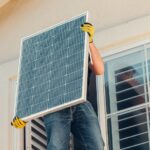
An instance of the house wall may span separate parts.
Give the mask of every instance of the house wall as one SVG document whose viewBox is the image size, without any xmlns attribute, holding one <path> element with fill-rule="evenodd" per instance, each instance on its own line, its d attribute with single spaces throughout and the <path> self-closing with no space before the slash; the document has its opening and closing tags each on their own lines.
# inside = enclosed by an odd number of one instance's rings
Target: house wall
<svg viewBox="0 0 150 150">
<path fill-rule="evenodd" d="M 34 6 L 31 2 L 31 6 L 27 5 L 23 9 L 16 6 L 19 12 L 15 12 L 12 16 L 10 12 L 7 12 L 7 18 L 6 22 L 0 22 L 1 29 L 0 30 L 1 34 L 0 38 L 5 38 L 6 43 L 0 43 L 3 44 L 7 44 L 6 48 L 8 48 L 11 55 L 11 49 L 12 45 L 16 49 L 17 53 L 13 55 L 13 60 L 8 60 L 7 62 L 3 63 L 0 64 L 0 116 L 1 120 L 0 125 L 0 149 L 8 150 L 11 149 L 9 146 L 10 141 L 9 134 L 10 125 L 9 114 L 9 78 L 12 77 L 17 74 L 18 60 L 18 56 L 20 40 L 21 37 L 32 33 L 48 26 L 53 23 L 57 23 L 59 19 L 62 20 L 61 16 L 56 16 L 56 18 L 52 20 L 51 19 L 47 19 L 53 11 L 54 10 L 49 10 L 47 9 L 44 13 L 43 15 L 42 10 L 47 4 L 42 5 L 43 8 L 39 9 L 39 14 L 38 18 L 35 16 L 33 7 L 37 8 L 36 7 L 42 3 L 33 3 L 37 5 Z M 97 46 L 100 50 L 104 54 L 114 49 L 114 50 L 119 47 L 122 47 L 126 45 L 150 38 L 150 15 L 128 22 L 101 31 L 96 31 L 96 33 L 94 39 Z M 18 20 L 18 24 L 22 24 L 22 28 L 18 28 L 17 24 L 16 25 L 15 20 Z M 17 40 L 17 41 L 14 46 L 13 40 L 14 41 Z M 5 56 L 10 55 L 8 54 L 4 54 Z M 31 25 L 31 22 L 28 21 L 32 21 Z M 28 3 L 30 3 L 29 0 Z M 19 15 L 22 14 L 22 16 Z M 27 9 L 28 11 L 25 10 Z"/>
<path fill-rule="evenodd" d="M 95 40 L 97 47 L 105 53 L 110 51 L 112 49 L 116 49 L 120 47 L 121 47 L 138 42 L 144 40 L 149 39 L 150 37 L 150 27 L 149 29 L 150 23 L 150 15 L 146 15 L 148 16 L 143 17 L 127 22 L 123 24 L 118 25 L 98 32 L 97 33 L 95 36 Z"/>
<path fill-rule="evenodd" d="M 9 87 L 9 78 L 12 76 L 16 75 L 17 71 L 18 61 L 16 60 L 9 62 L 0 65 L 0 119 L 1 117 L 0 126 L 0 149 L 7 150 L 9 149 L 9 143 L 11 143 L 10 138 L 10 134 L 9 132 L 11 128 L 9 114 L 9 110 L 10 106 L 9 103 L 11 103 L 9 98 L 10 94 Z"/>
</svg>

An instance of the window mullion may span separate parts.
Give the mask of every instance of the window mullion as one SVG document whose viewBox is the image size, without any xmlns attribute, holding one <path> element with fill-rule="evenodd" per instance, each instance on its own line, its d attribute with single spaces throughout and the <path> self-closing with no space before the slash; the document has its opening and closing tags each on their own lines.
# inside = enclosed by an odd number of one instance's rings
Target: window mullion
<svg viewBox="0 0 150 150">
<path fill-rule="evenodd" d="M 147 82 L 147 87 L 148 91 L 149 95 L 148 93 L 149 100 L 150 102 L 150 90 L 149 81 L 149 77 L 148 62 L 148 55 L 147 50 L 148 52 L 147 47 L 147 46 L 145 43 L 144 47 L 145 59 L 145 67 Z M 148 131 L 149 135 L 148 133 L 149 143 L 149 150 L 150 148 L 150 126 L 149 121 L 150 123 L 149 114 L 149 109 L 150 109 L 149 105 L 147 105 L 146 110 L 147 125 Z M 147 100 L 147 95 L 146 98 Z"/>
</svg>

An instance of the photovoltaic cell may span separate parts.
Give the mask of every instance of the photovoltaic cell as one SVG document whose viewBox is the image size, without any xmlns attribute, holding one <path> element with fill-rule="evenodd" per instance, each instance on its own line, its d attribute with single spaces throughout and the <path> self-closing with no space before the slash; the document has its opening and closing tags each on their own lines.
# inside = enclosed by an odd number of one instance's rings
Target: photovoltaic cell
<svg viewBox="0 0 150 150">
<path fill-rule="evenodd" d="M 84 77 L 86 77 L 86 70 L 84 71 L 85 65 L 86 67 L 87 52 L 85 47 L 86 37 L 85 33 L 80 29 L 81 24 L 86 23 L 87 13 L 79 16 L 60 24 L 50 28 L 48 30 L 37 33 L 26 38 L 22 40 L 19 75 L 18 84 L 16 104 L 16 116 L 26 119 L 35 118 L 40 115 L 50 112 L 57 111 L 64 108 L 83 102 L 83 95 L 85 98 L 84 89 L 84 84 Z M 79 102 L 76 101 L 79 100 Z"/>
</svg>

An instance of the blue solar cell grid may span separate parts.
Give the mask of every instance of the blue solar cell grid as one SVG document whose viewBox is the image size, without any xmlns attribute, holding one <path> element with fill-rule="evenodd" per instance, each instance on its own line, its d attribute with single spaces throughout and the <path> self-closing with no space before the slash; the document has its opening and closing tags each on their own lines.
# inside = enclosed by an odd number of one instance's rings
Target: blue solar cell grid
<svg viewBox="0 0 150 150">
<path fill-rule="evenodd" d="M 23 40 L 22 45 L 22 51 L 20 61 L 19 81 L 17 98 L 16 115 L 22 118 L 32 115 L 65 103 L 72 101 L 81 97 L 82 93 L 83 69 L 84 57 L 85 33 L 81 31 L 80 27 L 82 23 L 86 22 L 86 16 L 84 15 L 75 19 L 60 25 L 38 34 L 30 37 Z"/>
</svg>

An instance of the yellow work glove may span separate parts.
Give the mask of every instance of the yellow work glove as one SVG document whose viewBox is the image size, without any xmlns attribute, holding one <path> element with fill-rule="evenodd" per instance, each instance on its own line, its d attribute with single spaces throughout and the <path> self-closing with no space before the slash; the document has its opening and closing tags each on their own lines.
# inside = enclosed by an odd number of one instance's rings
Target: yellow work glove
<svg viewBox="0 0 150 150">
<path fill-rule="evenodd" d="M 81 30 L 88 33 L 89 37 L 89 42 L 92 43 L 93 42 L 93 38 L 95 31 L 95 30 L 94 26 L 90 23 L 86 23 L 88 22 L 85 23 L 81 25 Z"/>
<path fill-rule="evenodd" d="M 18 117 L 15 117 L 11 123 L 11 125 L 15 127 L 16 128 L 24 128 L 26 125 L 28 123 L 22 120 Z"/>
</svg>

